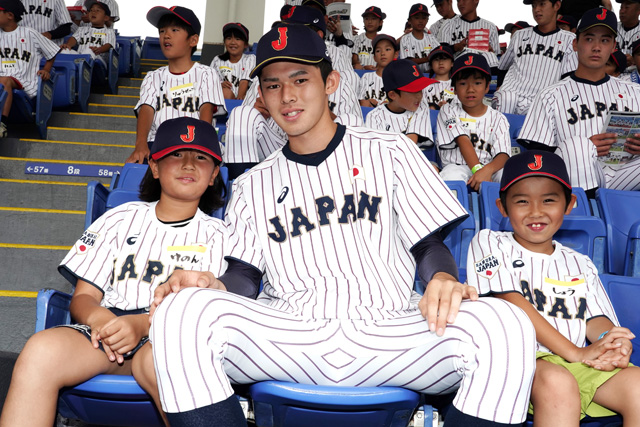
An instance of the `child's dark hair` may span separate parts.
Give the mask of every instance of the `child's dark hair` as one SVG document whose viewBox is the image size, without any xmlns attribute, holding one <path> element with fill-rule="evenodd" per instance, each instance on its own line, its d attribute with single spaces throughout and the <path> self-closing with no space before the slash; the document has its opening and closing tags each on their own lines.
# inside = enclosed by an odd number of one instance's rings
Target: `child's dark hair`
<svg viewBox="0 0 640 427">
<path fill-rule="evenodd" d="M 225 39 L 230 36 L 233 36 L 234 38 L 243 40 L 247 46 L 244 48 L 248 47 L 248 41 L 245 36 L 242 32 L 235 28 L 232 28 L 223 33 L 223 39 Z M 222 54 L 218 55 L 218 56 L 221 60 L 226 61 L 230 59 L 230 54 L 226 51 Z"/>
<path fill-rule="evenodd" d="M 472 68 L 467 68 L 455 74 L 452 78 L 452 85 L 456 86 L 455 85 L 457 81 L 466 79 L 472 77 L 477 78 L 481 78 L 485 80 L 487 85 L 491 83 L 491 77 L 487 74 Z"/>
<path fill-rule="evenodd" d="M 565 198 L 565 211 L 569 205 L 570 201 L 571 203 L 572 190 L 563 185 L 562 186 L 563 191 Z M 500 191 L 499 193 L 499 197 L 502 205 L 506 213 L 508 214 L 507 208 L 506 197 L 507 199 L 507 194 L 511 188 L 507 188 L 507 190 L 505 191 Z"/>
<path fill-rule="evenodd" d="M 161 17 L 156 28 L 160 29 L 170 26 L 175 26 L 184 29 L 187 33 L 187 39 L 197 34 L 194 30 L 192 26 L 188 25 L 185 21 L 172 14 L 166 14 Z M 198 47 L 194 46 L 191 51 L 192 56 L 196 51 Z"/>
<path fill-rule="evenodd" d="M 224 198 L 226 195 L 226 188 L 223 182 L 221 174 L 218 173 L 212 186 L 207 187 L 200 199 L 198 208 L 205 213 L 210 214 L 217 209 L 225 205 Z M 161 191 L 161 187 L 159 179 L 154 178 L 150 167 L 146 173 L 140 185 L 140 191 L 139 196 L 140 200 L 147 202 L 153 202 L 160 200 Z M 214 159 L 214 165 L 219 166 L 220 162 Z"/>
<path fill-rule="evenodd" d="M 435 75 L 435 72 L 433 71 L 432 62 L 437 59 L 442 58 L 446 59 L 450 59 L 453 65 L 453 58 L 447 54 L 445 53 L 436 53 L 438 54 L 434 54 L 428 61 L 430 68 L 429 74 L 431 78 L 431 76 Z M 449 74 L 452 73 L 450 69 Z"/>
</svg>

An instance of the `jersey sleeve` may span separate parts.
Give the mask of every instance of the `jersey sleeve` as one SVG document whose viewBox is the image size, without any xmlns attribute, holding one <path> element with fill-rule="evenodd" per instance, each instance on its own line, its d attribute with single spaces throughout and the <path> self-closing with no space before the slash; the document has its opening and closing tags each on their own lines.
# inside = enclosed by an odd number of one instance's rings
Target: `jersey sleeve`
<svg viewBox="0 0 640 427">
<path fill-rule="evenodd" d="M 367 115 L 365 119 L 365 127 L 372 129 L 381 130 L 385 130 L 381 119 L 380 118 L 380 114 L 376 113 L 379 107 L 376 107 L 371 111 Z"/>
<path fill-rule="evenodd" d="M 444 149 L 454 149 L 458 147 L 455 141 L 456 138 L 462 135 L 467 135 L 467 133 L 460 124 L 455 106 L 451 104 L 447 104 L 442 107 L 438 116 L 437 125 L 437 146 Z"/>
<path fill-rule="evenodd" d="M 501 56 L 499 64 L 497 69 L 504 70 L 508 70 L 511 66 L 515 58 L 515 53 L 516 45 L 519 45 L 519 40 L 522 38 L 518 36 L 519 32 L 516 32 L 511 41 L 508 45 L 505 53 Z"/>
<path fill-rule="evenodd" d="M 226 256 L 241 261 L 254 267 L 260 271 L 264 271 L 265 267 L 265 260 L 259 238 L 256 234 L 256 226 L 255 221 L 251 214 L 252 210 L 246 199 L 242 185 L 237 185 L 243 180 L 236 180 L 233 185 L 232 196 L 226 211 L 226 221 L 229 225 L 229 241 L 226 251 Z"/>
<path fill-rule="evenodd" d="M 240 76 L 239 75 L 240 80 L 247 80 L 251 82 L 251 80 L 252 80 L 250 76 L 251 72 L 255 67 L 256 63 L 255 55 L 251 54 L 244 54 L 243 58 L 246 59 L 245 67 Z"/>
<path fill-rule="evenodd" d="M 36 31 L 31 31 L 29 35 L 35 39 L 36 50 L 38 50 L 46 60 L 50 60 L 56 56 L 60 49 L 58 45 L 45 37 L 41 34 Z"/>
<path fill-rule="evenodd" d="M 504 114 L 498 112 L 494 127 L 494 137 L 492 145 L 491 153 L 492 157 L 494 157 L 501 153 L 504 153 L 510 156 L 511 150 L 511 144 L 510 129 L 508 121 Z"/>
<path fill-rule="evenodd" d="M 159 95 L 159 89 L 160 79 L 158 78 L 161 71 L 157 71 L 155 72 L 151 72 L 146 75 L 141 85 L 140 92 L 140 97 L 134 109 L 136 113 L 142 105 L 148 105 L 155 109 L 156 104 L 156 100 Z"/>
<path fill-rule="evenodd" d="M 410 248 L 426 237 L 437 231 L 444 229 L 445 236 L 448 226 L 453 226 L 468 215 L 466 211 L 451 192 L 424 155 L 410 139 L 403 135 L 398 135 L 397 143 L 393 154 L 394 192 L 393 208 L 398 220 L 398 233 L 406 248 Z"/>
<path fill-rule="evenodd" d="M 497 27 L 495 24 L 489 23 L 490 25 L 490 36 L 489 41 L 491 48 L 492 46 L 493 52 L 497 55 L 500 51 L 500 47 L 499 36 L 498 32 Z"/>
<path fill-rule="evenodd" d="M 597 269 L 591 260 L 587 258 L 586 261 L 588 267 L 585 274 L 585 279 L 587 286 L 587 309 L 585 317 L 587 321 L 592 318 L 600 316 L 605 316 L 615 325 L 620 325 L 612 305 L 601 281 L 597 273 Z"/>
<path fill-rule="evenodd" d="M 86 281 L 104 292 L 110 284 L 113 272 L 114 261 L 117 253 L 117 231 L 125 216 L 126 209 L 114 209 L 104 214 L 88 227 L 77 241 L 58 267 L 58 271 L 71 283 L 75 286 L 79 279 Z"/>
<path fill-rule="evenodd" d="M 57 0 L 54 5 L 55 23 L 54 29 L 62 25 L 67 24 L 71 24 L 72 22 L 69 12 L 67 9 L 63 0 Z"/>
<path fill-rule="evenodd" d="M 552 93 L 548 90 L 544 90 L 535 97 L 530 109 L 527 114 L 518 138 L 523 140 L 532 141 L 553 147 L 557 147 L 557 132 L 552 102 Z"/>
<path fill-rule="evenodd" d="M 105 32 L 106 32 L 106 36 L 105 39 L 104 44 L 110 44 L 113 49 L 117 49 L 118 47 L 116 39 L 116 35 L 115 30 L 111 28 L 107 28 Z"/>
<path fill-rule="evenodd" d="M 408 34 L 406 35 L 400 39 L 399 52 L 399 59 L 404 59 L 410 56 L 409 53 L 409 49 L 407 39 L 409 35 Z"/>
<path fill-rule="evenodd" d="M 198 85 L 199 89 L 199 96 L 201 100 L 200 106 L 206 103 L 210 103 L 217 107 L 213 117 L 217 116 L 226 115 L 225 103 L 220 78 L 217 72 L 209 67 L 203 67 L 204 71 L 201 75 L 201 80 Z"/>
<path fill-rule="evenodd" d="M 406 133 L 407 135 L 412 134 L 416 134 L 421 137 L 426 138 L 433 143 L 433 138 L 430 115 L 430 108 L 423 107 L 421 106 L 414 114 L 410 119 L 407 126 Z"/>
<path fill-rule="evenodd" d="M 363 74 L 362 78 L 361 76 L 358 82 L 357 95 L 358 100 L 363 100 L 367 98 L 365 98 L 366 92 L 366 88 L 368 84 L 366 77 L 367 74 Z"/>
<path fill-rule="evenodd" d="M 446 23 L 442 24 L 436 36 L 437 40 L 441 43 L 444 43 L 453 44 L 453 41 L 451 37 L 451 31 L 450 31 L 452 20 L 448 20 Z"/>
<path fill-rule="evenodd" d="M 474 287 L 478 290 L 479 295 L 488 295 L 495 293 L 522 292 L 517 279 L 508 267 L 512 264 L 510 260 L 511 256 L 510 245 L 503 244 L 498 236 L 497 232 L 486 229 L 477 233 L 472 240 L 468 250 L 467 261 L 467 284 Z"/>
</svg>

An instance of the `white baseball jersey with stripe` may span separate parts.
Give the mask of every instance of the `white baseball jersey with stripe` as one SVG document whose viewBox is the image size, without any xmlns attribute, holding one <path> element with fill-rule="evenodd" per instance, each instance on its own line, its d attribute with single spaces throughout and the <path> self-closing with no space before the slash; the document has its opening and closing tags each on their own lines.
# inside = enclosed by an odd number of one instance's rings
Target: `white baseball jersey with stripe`
<svg viewBox="0 0 640 427">
<path fill-rule="evenodd" d="M 372 99 L 380 103 L 384 102 L 387 98 L 386 92 L 383 89 L 383 79 L 374 71 L 370 72 L 364 73 L 360 79 L 359 83 L 357 96 L 359 100 L 367 100 Z"/>
<path fill-rule="evenodd" d="M 338 71 L 342 79 L 346 81 L 348 85 L 355 89 L 358 85 L 360 78 L 353 68 L 352 63 L 351 50 L 345 47 L 337 47 L 325 41 L 329 55 L 331 59 L 333 69 Z"/>
<path fill-rule="evenodd" d="M 78 54 L 89 54 L 96 57 L 90 47 L 100 47 L 106 44 L 110 44 L 115 50 L 119 46 L 117 46 L 115 30 L 105 27 L 101 28 L 85 27 L 79 27 L 77 31 L 73 34 L 73 38 L 77 40 L 78 50 Z M 106 65 L 109 57 L 109 53 L 108 51 L 99 55 L 98 58 Z"/>
<path fill-rule="evenodd" d="M 541 90 L 560 80 L 562 76 L 574 71 L 577 67 L 577 55 L 573 48 L 574 33 L 558 29 L 549 33 L 541 33 L 537 27 L 530 27 L 518 31 L 514 34 L 505 53 L 501 58 L 498 68 L 502 70 L 508 70 L 501 87 L 494 95 L 494 108 L 504 113 L 525 115 L 536 94 Z"/>
<path fill-rule="evenodd" d="M 439 105 L 442 101 L 449 103 L 456 99 L 455 90 L 451 83 L 450 79 L 445 81 L 439 81 L 428 86 L 423 91 L 423 98 L 421 104 L 421 108 L 428 108 L 431 106 L 437 106 L 437 110 L 441 108 Z"/>
<path fill-rule="evenodd" d="M 459 16 L 455 16 L 442 25 L 438 34 L 438 41 L 441 43 L 446 43 L 453 45 L 468 37 L 469 30 L 474 29 L 486 29 L 490 30 L 489 43 L 494 52 L 477 51 L 473 50 L 473 52 L 481 54 L 486 58 L 490 67 L 496 67 L 499 63 L 495 52 L 500 52 L 499 37 L 496 25 L 485 19 L 479 17 L 473 21 L 467 21 Z M 471 50 L 465 49 L 455 55 L 456 57 Z"/>
<path fill-rule="evenodd" d="M 430 110 L 421 108 L 415 112 L 407 110 L 402 113 L 395 113 L 388 109 L 388 103 L 380 104 L 366 115 L 365 126 L 372 129 L 407 134 L 416 134 L 433 142 L 433 138 L 429 113 Z"/>
<path fill-rule="evenodd" d="M 358 55 L 359 61 L 362 66 L 376 66 L 376 62 L 374 58 L 374 53 L 372 45 L 372 40 L 367 37 L 365 33 L 361 33 L 354 37 L 354 45 L 352 49 L 352 53 Z"/>
<path fill-rule="evenodd" d="M 443 167 L 449 164 L 467 165 L 457 145 L 455 139 L 463 134 L 469 136 L 481 164 L 485 165 L 492 161 L 499 153 L 511 154 L 511 143 L 508 120 L 503 114 L 489 107 L 483 117 L 474 117 L 465 112 L 461 104 L 451 103 L 443 106 L 440 111 L 437 122 L 437 145 Z"/>
<path fill-rule="evenodd" d="M 618 49 L 627 54 L 631 55 L 631 47 L 632 43 L 640 38 L 640 22 L 630 29 L 626 29 L 622 23 L 623 22 L 618 22 L 618 29 L 617 27 L 618 34 L 616 40 L 618 44 Z"/>
<path fill-rule="evenodd" d="M 433 36 L 434 35 L 439 41 L 439 33 L 443 25 L 451 19 L 439 18 L 441 19 L 439 19 L 433 23 L 429 29 Z"/>
<path fill-rule="evenodd" d="M 209 271 L 218 276 L 226 270 L 227 264 L 223 257 L 227 229 L 224 221 L 208 216 L 199 210 L 186 226 L 176 227 L 160 221 L 155 212 L 157 203 L 131 202 L 119 206 L 106 212 L 87 229 L 59 265 L 59 270 L 74 286 L 79 278 L 103 291 L 102 306 L 130 310 L 150 307 L 156 287 L 168 278 L 176 268 L 201 271 Z"/>
<path fill-rule="evenodd" d="M 30 97 L 34 97 L 37 93 L 38 82 L 40 78 L 37 73 L 40 69 L 40 62 L 43 57 L 47 60 L 52 59 L 58 53 L 59 49 L 58 45 L 47 39 L 38 32 L 29 27 L 19 26 L 13 31 L 9 32 L 0 31 L 0 59 L 1 65 L 0 72 L 0 76 L 10 76 L 17 80 L 21 85 L 26 94 Z"/>
<path fill-rule="evenodd" d="M 399 56 L 401 59 L 410 58 L 427 58 L 431 50 L 441 45 L 434 35 L 425 31 L 422 39 L 418 39 L 411 33 L 404 35 L 400 40 Z M 419 65 L 420 71 L 424 73 L 429 72 L 430 69 L 428 61 Z"/>
<path fill-rule="evenodd" d="M 252 54 L 243 54 L 239 62 L 233 63 L 229 60 L 222 60 L 219 56 L 215 56 L 211 64 L 212 68 L 217 71 L 221 82 L 226 81 L 231 82 L 234 95 L 237 96 L 240 83 L 243 80 L 248 80 L 250 84 L 251 82 L 250 74 L 256 64 L 256 57 Z"/>
<path fill-rule="evenodd" d="M 522 311 L 503 301 L 488 297 L 476 302 L 463 302 L 455 323 L 448 326 L 442 338 L 431 332 L 417 307 L 419 296 L 412 291 L 416 264 L 409 250 L 417 242 L 465 212 L 416 146 L 404 136 L 361 128 L 340 128 L 324 151 L 314 158 L 296 155 L 286 146 L 237 179 L 226 217 L 231 229 L 230 255 L 265 272 L 264 290 L 257 301 L 214 290 L 189 288 L 166 298 L 155 313 L 150 333 L 162 405 L 167 412 L 183 412 L 220 402 L 233 394 L 231 383 L 249 383 L 270 379 L 310 384 L 357 386 L 400 386 L 427 393 L 459 391 L 453 405 L 467 414 L 505 423 L 521 422 L 525 416 L 534 364 L 535 338 L 532 327 Z"/>
<path fill-rule="evenodd" d="M 140 99 L 134 108 L 136 112 L 143 105 L 150 105 L 155 111 L 153 123 L 148 136 L 148 141 L 154 141 L 157 127 L 166 120 L 184 116 L 188 117 L 199 118 L 199 108 L 206 103 L 210 103 L 217 107 L 213 116 L 226 115 L 225 104 L 221 84 L 217 73 L 211 67 L 195 62 L 191 69 L 183 74 L 172 74 L 167 66 L 162 67 L 147 74 L 142 83 L 140 91 Z"/>
<path fill-rule="evenodd" d="M 47 32 L 55 29 L 64 24 L 72 23 L 69 13 L 63 0 L 21 0 L 27 12 L 22 17 L 19 25 L 30 27 L 41 33 Z M 63 38 L 51 40 L 55 43 L 59 45 L 63 42 Z"/>
<path fill-rule="evenodd" d="M 621 165 L 613 172 L 606 167 L 603 175 L 603 166 L 598 157 L 596 147 L 589 138 L 603 132 L 605 120 L 609 110 L 622 111 L 640 111 L 640 85 L 635 84 L 607 76 L 599 82 L 591 82 L 572 75 L 540 92 L 536 97 L 525 120 L 518 139 L 532 141 L 557 148 L 556 153 L 562 157 L 566 164 L 570 177 L 572 186 L 581 187 L 587 190 L 601 186 L 616 189 L 630 189 L 640 188 L 640 156 L 634 156 L 625 165 Z"/>
<path fill-rule="evenodd" d="M 468 253 L 467 264 L 467 283 L 476 288 L 481 295 L 515 292 L 522 294 L 552 326 L 577 347 L 584 347 L 586 339 L 586 322 L 594 317 L 605 316 L 615 324 L 619 324 L 613 308 L 598 275 L 596 267 L 588 257 L 577 252 L 554 241 L 555 251 L 550 255 L 529 251 L 516 242 L 512 232 L 504 232 L 489 230 L 481 230 L 472 240 Z M 538 351 L 549 352 L 551 351 L 538 342 Z"/>
</svg>

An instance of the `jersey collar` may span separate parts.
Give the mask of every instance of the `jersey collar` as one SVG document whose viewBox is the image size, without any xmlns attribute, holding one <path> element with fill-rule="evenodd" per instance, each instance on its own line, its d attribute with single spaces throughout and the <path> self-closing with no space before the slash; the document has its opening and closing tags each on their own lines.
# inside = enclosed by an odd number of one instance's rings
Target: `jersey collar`
<svg viewBox="0 0 640 427">
<path fill-rule="evenodd" d="M 472 20 L 468 20 L 464 18 L 460 15 L 459 14 L 459 18 L 463 21 L 469 23 L 474 23 L 480 20 L 481 18 L 478 16 L 476 19 Z"/>
<path fill-rule="evenodd" d="M 538 26 L 533 27 L 533 31 L 537 34 L 541 36 L 548 36 L 559 32 L 560 30 L 560 29 L 556 27 L 556 29 L 547 33 L 540 31 Z"/>
<path fill-rule="evenodd" d="M 344 136 L 346 129 L 345 125 L 338 124 L 337 127 L 336 132 L 331 140 L 325 149 L 319 152 L 305 155 L 296 154 L 290 149 L 290 145 L 288 141 L 282 149 L 283 156 L 289 160 L 298 163 L 310 166 L 318 166 L 326 160 L 335 150 L 341 142 Z"/>
<path fill-rule="evenodd" d="M 592 81 L 575 76 L 575 72 L 570 74 L 570 78 L 576 82 L 590 85 L 597 86 L 606 83 L 610 80 L 610 76 L 608 75 L 604 75 L 606 76 L 602 79 L 598 81 Z"/>
</svg>

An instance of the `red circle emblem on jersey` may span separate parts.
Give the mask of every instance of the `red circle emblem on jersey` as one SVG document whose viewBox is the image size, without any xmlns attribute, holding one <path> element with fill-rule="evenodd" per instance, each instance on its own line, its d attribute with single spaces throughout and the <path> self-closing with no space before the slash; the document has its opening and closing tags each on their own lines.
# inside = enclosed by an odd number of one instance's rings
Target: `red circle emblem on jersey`
<svg viewBox="0 0 640 427">
<path fill-rule="evenodd" d="M 86 250 L 86 246 L 85 245 L 81 245 L 80 247 L 79 245 L 79 250 L 83 252 Z"/>
<path fill-rule="evenodd" d="M 581 280 L 578 278 L 574 278 L 570 280 L 572 281 L 572 282 Z"/>
<path fill-rule="evenodd" d="M 491 276 L 492 274 L 493 273 L 489 270 L 488 270 L 484 273 L 488 276 Z"/>
<path fill-rule="evenodd" d="M 353 170 L 353 175 L 354 177 L 359 175 L 360 172 L 359 169 L 354 167 Z"/>
<path fill-rule="evenodd" d="M 618 94 L 618 97 L 622 99 L 624 98 L 623 94 Z"/>
<path fill-rule="evenodd" d="M 26 41 L 24 39 L 20 39 L 22 40 L 20 41 L 24 43 Z"/>
</svg>

